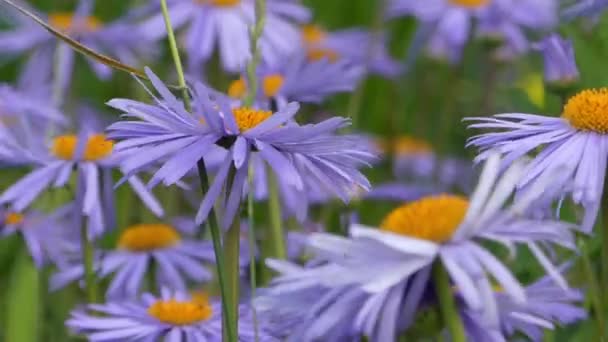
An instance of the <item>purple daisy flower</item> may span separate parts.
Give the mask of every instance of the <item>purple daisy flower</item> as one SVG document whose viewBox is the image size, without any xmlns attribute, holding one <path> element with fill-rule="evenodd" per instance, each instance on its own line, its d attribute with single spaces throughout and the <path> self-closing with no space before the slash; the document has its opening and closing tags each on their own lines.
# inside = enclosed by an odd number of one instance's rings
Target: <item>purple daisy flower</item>
<svg viewBox="0 0 608 342">
<path fill-rule="evenodd" d="M 469 128 L 498 129 L 503 131 L 480 134 L 470 139 L 468 145 L 480 148 L 481 152 L 477 157 L 477 161 L 487 158 L 492 148 L 507 154 L 503 163 L 507 165 L 518 158 L 532 152 L 540 151 L 533 159 L 517 185 L 520 193 L 525 193 L 539 183 L 550 182 L 552 191 L 546 191 L 543 200 L 549 208 L 553 201 L 568 196 L 577 204 L 582 205 L 585 210 L 582 225 L 583 231 L 591 231 L 599 209 L 602 196 L 608 153 L 608 88 L 585 90 L 570 98 L 564 107 L 561 117 L 549 117 L 538 115 L 516 113 L 498 114 L 493 117 L 479 117 L 466 119 L 475 122 Z"/>
<path fill-rule="evenodd" d="M 382 75 L 388 77 L 396 77 L 402 72 L 402 66 L 390 56 L 387 50 L 385 38 L 376 39 L 372 33 L 363 29 L 358 28 L 354 28 L 330 32 L 317 25 L 306 25 L 301 28 L 301 32 L 304 50 L 309 60 L 315 61 L 324 59 L 330 62 L 335 62 L 344 60 L 359 66 L 364 66 L 369 72 Z"/>
<path fill-rule="evenodd" d="M 27 9 L 46 19 L 50 25 L 96 51 L 115 57 L 128 65 L 136 65 L 139 60 L 139 56 L 150 56 L 154 51 L 153 45 L 136 29 L 126 21 L 120 20 L 110 23 L 104 23 L 92 15 L 93 0 L 81 0 L 74 13 L 64 12 L 55 12 L 47 14 L 38 13 L 34 8 Z M 67 45 L 60 42 L 52 35 L 39 25 L 31 20 L 21 21 L 19 25 L 8 31 L 0 32 L 0 50 L 9 55 L 20 55 L 30 52 L 34 52 L 24 73 L 31 73 L 37 71 L 48 73 L 54 68 L 41 68 L 40 66 L 48 66 L 50 61 L 54 60 L 56 56 L 60 56 L 58 68 L 62 73 L 54 76 L 61 80 L 62 89 L 67 88 L 71 80 L 74 64 L 75 51 Z M 87 59 L 90 66 L 100 79 L 106 79 L 110 76 L 112 71 L 110 67 L 91 60 Z"/>
<path fill-rule="evenodd" d="M 369 181 L 356 169 L 374 158 L 374 154 L 360 150 L 358 137 L 345 135 L 339 136 L 333 132 L 349 124 L 348 120 L 343 118 L 333 118 L 317 124 L 301 126 L 291 120 L 300 106 L 296 103 L 290 103 L 277 113 L 245 107 L 231 108 L 231 99 L 206 87 L 199 82 L 194 85 L 193 94 L 194 114 L 187 113 L 182 104 L 148 68 L 146 73 L 163 99 L 155 98 L 155 106 L 124 99 L 116 99 L 109 102 L 110 106 L 122 110 L 126 116 L 142 120 L 118 122 L 108 128 L 110 137 L 121 140 L 116 146 L 116 150 L 128 154 L 121 162 L 122 170 L 130 175 L 159 160 L 166 160 L 147 185 L 152 187 L 162 182 L 167 186 L 175 183 L 195 167 L 200 159 L 217 144 L 223 147 L 228 151 L 213 181 L 200 206 L 196 218 L 198 225 L 205 220 L 224 187 L 231 169 L 235 170 L 234 181 L 228 195 L 222 226 L 227 227 L 232 221 L 243 195 L 249 164 L 253 156 L 263 159 L 276 175 L 280 182 L 288 184 L 298 193 L 304 193 L 308 187 L 306 182 L 315 182 L 346 201 L 350 198 L 354 185 L 369 189 Z"/>
<path fill-rule="evenodd" d="M 296 101 L 306 103 L 320 103 L 327 97 L 333 94 L 352 91 L 357 85 L 363 76 L 363 67 L 356 66 L 349 62 L 343 60 L 334 62 L 325 59 L 314 61 L 309 61 L 303 56 L 294 56 L 282 64 L 271 66 L 262 66 L 258 69 L 259 89 L 258 99 L 262 102 L 268 99 L 275 99 L 280 109 L 290 101 Z M 232 98 L 242 99 L 247 93 L 246 77 L 243 76 L 231 84 L 227 92 Z"/>
<path fill-rule="evenodd" d="M 186 281 L 204 282 L 210 280 L 213 275 L 202 263 L 213 263 L 215 259 L 212 244 L 207 241 L 197 241 L 181 234 L 178 230 L 169 225 L 163 224 L 139 224 L 128 227 L 121 233 L 115 250 L 105 252 L 100 265 L 100 276 L 105 277 L 113 273 L 113 279 L 107 291 L 107 298 L 129 298 L 137 295 L 146 274 L 150 271 L 151 267 L 155 268 L 155 283 L 162 287 L 182 291 L 187 290 Z"/>
<path fill-rule="evenodd" d="M 477 313 L 464 309 L 461 313 L 465 327 L 471 341 L 503 341 L 517 333 L 523 334 L 533 341 L 541 341 L 546 329 L 555 330 L 555 324 L 566 325 L 586 318 L 588 313 L 579 305 L 583 303 L 584 296 L 580 291 L 572 289 L 565 290 L 557 285 L 548 277 L 544 277 L 524 289 L 528 300 L 525 304 L 517 303 L 500 291 L 495 293 L 500 319 L 500 330 L 489 330 L 480 319 Z"/>
<path fill-rule="evenodd" d="M 557 34 L 553 34 L 548 36 L 539 43 L 536 47 L 542 52 L 544 63 L 544 74 L 545 82 L 552 86 L 560 88 L 569 87 L 578 82 L 579 78 L 579 72 L 576 63 L 572 41 L 563 39 Z"/>
<path fill-rule="evenodd" d="M 221 305 L 216 302 L 211 302 L 205 294 L 196 294 L 190 295 L 183 292 L 173 292 L 163 288 L 160 298 L 146 292 L 139 300 L 132 301 L 110 302 L 103 304 L 88 304 L 86 311 L 80 310 L 73 311 L 66 325 L 78 334 L 86 335 L 89 340 L 98 342 L 135 340 L 140 341 L 156 341 L 160 339 L 173 342 L 217 342 L 222 341 L 222 322 Z M 257 341 L 250 307 L 241 306 L 239 310 L 239 341 Z M 258 341 L 275 341 L 264 333 L 264 329 L 259 329 Z"/>
<path fill-rule="evenodd" d="M 34 165 L 35 169 L 5 190 L 0 197 L 0 204 L 10 203 L 14 209 L 19 212 L 30 206 L 43 191 L 50 188 L 60 188 L 66 186 L 73 174 L 77 173 L 76 199 L 77 210 L 88 219 L 88 232 L 91 239 L 100 235 L 113 224 L 114 195 L 112 185 L 112 170 L 115 169 L 119 160 L 113 152 L 114 142 L 108 139 L 102 134 L 96 132 L 92 117 L 84 123 L 77 135 L 73 134 L 58 135 L 49 142 L 45 141 L 45 137 L 38 135 L 35 143 L 25 146 L 16 144 L 11 146 L 13 149 L 12 156 L 19 156 L 21 163 Z M 130 176 L 128 181 L 132 189 L 142 200 L 150 210 L 158 216 L 163 216 L 163 210 L 160 204 L 142 182 L 136 176 Z"/>
<path fill-rule="evenodd" d="M 525 219 L 522 215 L 535 198 L 531 196 L 519 199 L 506 209 L 502 209 L 504 203 L 510 196 L 524 168 L 523 164 L 516 162 L 501 179 L 497 179 L 500 163 L 499 155 L 493 155 L 486 164 L 478 185 L 470 201 L 458 196 L 445 195 L 429 197 L 399 207 L 386 217 L 379 230 L 358 225 L 351 226 L 350 237 L 346 238 L 327 234 L 314 234 L 310 240 L 310 245 L 318 260 L 326 262 L 278 277 L 271 289 L 276 292 L 295 295 L 312 287 L 330 288 L 327 294 L 312 305 L 324 306 L 333 301 L 332 297 L 342 294 L 337 301 L 345 300 L 343 293 L 354 288 L 368 294 L 363 305 L 356 305 L 357 312 L 349 314 L 353 330 L 372 337 L 380 330 L 387 340 L 393 340 L 397 331 L 407 328 L 411 323 L 429 279 L 431 266 L 437 259 L 442 263 L 454 284 L 460 291 L 466 307 L 480 315 L 487 326 L 497 327 L 500 321 L 497 312 L 497 304 L 489 277 L 493 277 L 504 289 L 504 293 L 517 303 L 526 303 L 526 291 L 504 264 L 485 248 L 481 241 L 490 240 L 506 245 L 514 254 L 516 245 L 527 245 L 540 263 L 563 288 L 568 288 L 565 280 L 540 249 L 538 243 L 556 244 L 571 249 L 576 249 L 571 225 L 560 221 Z M 390 330 L 378 329 L 379 324 L 385 324 L 388 316 L 392 322 Z M 390 310 L 391 314 L 379 314 L 379 309 Z M 323 310 L 332 310 L 336 303 Z"/>
<path fill-rule="evenodd" d="M 217 44 L 222 65 L 227 71 L 240 72 L 245 68 L 247 61 L 251 58 L 249 29 L 255 21 L 253 0 L 215 0 L 209 1 L 187 0 L 174 0 L 169 2 L 170 15 L 175 28 L 180 28 L 189 24 L 186 35 L 185 44 L 191 67 L 195 69 L 199 63 L 207 61 L 213 54 Z M 266 22 L 265 29 L 259 41 L 262 59 L 269 64 L 275 64 L 285 56 L 293 54 L 299 46 L 300 39 L 297 24 L 308 21 L 310 17 L 309 10 L 300 4 L 298 0 L 268 0 L 267 5 Z M 162 15 L 158 13 L 143 23 L 140 31 L 150 39 L 154 40 L 163 39 L 166 35 Z"/>
<path fill-rule="evenodd" d="M 42 268 L 48 261 L 54 261 L 59 259 L 63 253 L 73 250 L 74 245 L 70 240 L 65 229 L 67 214 L 69 211 L 69 205 L 54 211 L 52 215 L 47 215 L 34 211 L 29 211 L 24 213 L 20 213 L 8 210 L 0 210 L 0 236 L 5 237 L 16 234 L 21 235 L 32 258 L 35 264 L 38 268 Z"/>
</svg>

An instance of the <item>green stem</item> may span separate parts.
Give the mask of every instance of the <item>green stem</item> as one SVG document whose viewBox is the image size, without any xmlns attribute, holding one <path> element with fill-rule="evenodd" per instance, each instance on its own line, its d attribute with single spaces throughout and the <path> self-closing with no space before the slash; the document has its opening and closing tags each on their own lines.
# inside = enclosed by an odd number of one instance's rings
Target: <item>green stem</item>
<svg viewBox="0 0 608 342">
<path fill-rule="evenodd" d="M 94 267 L 94 249 L 93 242 L 88 238 L 88 234 L 86 224 L 83 224 L 81 230 L 81 238 L 82 248 L 84 267 L 84 271 L 86 291 L 87 299 L 88 303 L 95 303 L 98 301 L 97 292 L 97 285 Z"/>
<path fill-rule="evenodd" d="M 255 237 L 255 227 L 254 204 L 254 199 L 253 182 L 255 171 L 252 163 L 249 167 L 248 180 L 249 189 L 247 207 L 249 230 L 248 234 L 249 238 L 250 273 L 251 301 L 251 306 L 253 314 L 254 332 L 255 342 L 259 341 L 257 313 L 253 304 L 253 302 L 256 297 L 256 261 L 255 250 L 256 246 Z"/>
<path fill-rule="evenodd" d="M 237 342 L 237 337 L 236 330 L 233 330 L 233 317 L 229 308 L 227 282 L 225 270 L 224 256 L 222 252 L 221 234 L 216 216 L 213 209 L 211 210 L 205 223 L 205 229 L 211 232 L 214 251 L 216 259 L 216 265 L 219 282 L 222 301 L 223 324 L 225 333 L 229 342 Z M 209 190 L 209 181 L 206 170 L 205 164 L 203 158 L 197 163 L 200 182 L 201 190 L 204 195 Z"/>
<path fill-rule="evenodd" d="M 240 268 L 239 262 L 240 246 L 240 219 L 237 215 L 233 221 L 231 226 L 226 234 L 224 246 L 224 256 L 226 263 L 227 280 L 226 289 L 228 304 L 228 309 L 233 319 L 233 320 L 228 323 L 234 331 L 238 331 L 238 317 L 240 276 L 239 272 Z"/>
<path fill-rule="evenodd" d="M 273 258 L 284 259 L 286 258 L 286 253 L 285 238 L 283 229 L 281 208 L 278 185 L 273 173 L 269 170 L 267 179 L 269 196 L 268 201 L 268 213 L 270 221 L 270 227 L 269 244 L 271 249 L 268 255 Z"/>
<path fill-rule="evenodd" d="M 435 289 L 439 301 L 440 311 L 442 316 L 443 324 L 448 328 L 453 342 L 466 342 L 467 340 L 461 318 L 456 308 L 454 297 L 447 273 L 440 261 L 436 261 L 433 267 L 433 277 Z"/>
<path fill-rule="evenodd" d="M 255 16 L 256 20 L 254 25 L 250 31 L 250 35 L 251 53 L 252 57 L 247 66 L 248 88 L 248 93 L 244 101 L 244 106 L 250 106 L 254 103 L 258 88 L 256 71 L 261 58 L 258 42 L 263 33 L 266 19 L 266 0 L 255 0 Z"/>
<path fill-rule="evenodd" d="M 182 64 L 178 48 L 169 13 L 167 4 L 167 0 L 161 0 L 161 8 L 163 17 L 167 32 L 170 50 L 172 55 L 173 61 L 175 65 L 178 77 L 178 84 L 180 89 L 182 93 L 182 98 L 184 102 L 184 105 L 187 111 L 191 111 L 191 107 L 190 100 L 186 83 Z"/>
<path fill-rule="evenodd" d="M 580 249 L 584 272 L 587 279 L 588 290 L 587 292 L 590 297 L 592 308 L 593 306 L 594 317 L 597 324 L 598 333 L 600 337 L 600 341 L 606 341 L 606 333 L 604 325 L 606 320 L 602 303 L 600 288 L 593 267 L 591 259 L 591 252 L 590 247 L 583 238 L 579 238 L 577 242 Z"/>
</svg>

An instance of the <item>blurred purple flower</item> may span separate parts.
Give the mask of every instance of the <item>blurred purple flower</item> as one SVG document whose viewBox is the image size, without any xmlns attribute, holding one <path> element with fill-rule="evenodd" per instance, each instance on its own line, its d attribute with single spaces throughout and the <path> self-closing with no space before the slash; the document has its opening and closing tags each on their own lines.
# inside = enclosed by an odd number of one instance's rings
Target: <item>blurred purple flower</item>
<svg viewBox="0 0 608 342">
<path fill-rule="evenodd" d="M 327 234 L 313 234 L 309 241 L 319 263 L 309 268 L 278 264 L 286 271 L 275 280 L 268 292 L 273 294 L 298 296 L 315 288 L 329 289 L 313 303 L 315 315 L 299 322 L 306 325 L 319 319 L 317 333 L 345 318 L 339 314 L 348 314 L 351 330 L 369 336 L 383 333 L 383 340 L 394 340 L 395 333 L 410 325 L 429 280 L 431 266 L 436 260 L 440 260 L 461 294 L 466 307 L 480 315 L 487 326 L 498 326 L 500 321 L 496 314 L 497 304 L 489 277 L 493 277 L 504 289 L 504 293 L 518 303 L 526 303 L 526 294 L 522 286 L 503 263 L 485 248 L 481 241 L 488 240 L 503 244 L 514 252 L 514 245 L 526 244 L 539 262 L 563 289 L 568 287 L 565 281 L 536 243 L 552 243 L 571 249 L 575 248 L 572 225 L 558 221 L 525 219 L 521 215 L 533 201 L 533 197 L 519 198 L 510 208 L 502 209 L 505 201 L 509 198 L 524 167 L 520 162 L 510 168 L 501 179 L 497 178 L 501 158 L 494 154 L 487 162 L 477 187 L 469 202 L 456 196 L 445 195 L 427 198 L 399 208 L 387 216 L 380 230 L 353 224 L 348 238 Z M 346 311 L 345 306 L 362 294 L 367 293 L 367 298 Z M 322 320 L 319 311 L 327 313 Z M 387 324 L 381 330 L 377 326 Z M 390 312 L 381 314 L 380 309 Z"/>
<path fill-rule="evenodd" d="M 88 305 L 86 310 L 78 309 L 72 312 L 70 319 L 66 320 L 66 325 L 76 333 L 83 334 L 93 341 L 117 341 L 136 340 L 149 341 L 164 340 L 174 342 L 222 341 L 222 322 L 221 305 L 216 302 L 210 302 L 204 294 L 196 294 L 190 295 L 183 292 L 172 292 L 164 288 L 159 297 L 146 293 L 138 300 L 105 303 Z M 254 326 L 251 310 L 248 306 L 241 306 L 239 310 L 239 323 L 238 340 L 246 342 L 256 341 Z M 259 341 L 274 341 L 264 331 L 262 326 L 259 330 Z"/>
<path fill-rule="evenodd" d="M 280 182 L 284 182 L 294 189 L 295 193 L 304 194 L 310 186 L 306 182 L 314 182 L 346 201 L 350 198 L 354 186 L 369 188 L 368 180 L 356 169 L 374 158 L 374 154 L 360 149 L 360 139 L 353 136 L 338 136 L 333 132 L 349 124 L 345 118 L 333 118 L 317 124 L 301 126 L 291 120 L 300 106 L 296 103 L 290 103 L 277 113 L 245 107 L 231 108 L 231 99 L 206 87 L 199 82 L 194 85 L 193 94 L 194 114 L 187 113 L 183 105 L 148 68 L 147 73 L 163 100 L 155 97 L 155 106 L 131 100 L 117 99 L 110 101 L 109 105 L 125 112 L 125 116 L 141 119 L 143 121 L 128 121 L 115 123 L 109 127 L 110 137 L 121 140 L 116 146 L 117 151 L 128 154 L 121 162 L 122 170 L 130 175 L 159 160 L 167 160 L 150 180 L 149 188 L 161 182 L 167 186 L 175 183 L 195 167 L 201 158 L 218 145 L 228 150 L 209 190 L 205 195 L 195 219 L 199 224 L 205 220 L 225 185 L 231 168 L 236 171 L 227 200 L 222 226 L 229 227 L 242 199 L 248 171 L 248 166 L 253 156 L 261 158 L 270 166 Z"/>
<path fill-rule="evenodd" d="M 596 220 L 603 192 L 608 154 L 608 122 L 606 114 L 608 110 L 608 89 L 603 88 L 582 91 L 568 100 L 560 118 L 520 113 L 498 114 L 492 117 L 476 117 L 466 119 L 474 122 L 469 128 L 497 129 L 502 131 L 485 133 L 472 137 L 467 144 L 478 148 L 482 151 L 475 160 L 479 161 L 487 158 L 494 148 L 507 155 L 503 162 L 505 166 L 524 155 L 542 149 L 527 167 L 526 171 L 517 183 L 519 193 L 523 195 L 544 184 L 551 184 L 541 200 L 546 208 L 552 208 L 553 201 L 569 196 L 577 204 L 582 205 L 585 211 L 581 226 L 584 231 L 590 232 Z"/>
<path fill-rule="evenodd" d="M 571 86 L 579 80 L 579 72 L 576 63 L 572 41 L 563 39 L 557 34 L 551 34 L 541 41 L 537 46 L 542 53 L 544 61 L 544 74 L 545 82 L 552 86 L 565 87 Z"/>
<path fill-rule="evenodd" d="M 151 41 L 145 39 L 133 25 L 124 20 L 120 20 L 110 23 L 104 23 L 92 15 L 93 0 L 80 0 L 74 13 L 64 12 L 54 12 L 47 15 L 42 14 L 25 4 L 20 4 L 33 12 L 46 19 L 49 24 L 65 34 L 98 52 L 117 58 L 122 62 L 131 65 L 136 65 L 140 57 L 154 55 L 155 48 Z M 76 52 L 69 46 L 61 42 L 39 25 L 31 20 L 19 21 L 18 26 L 8 31 L 0 31 L 0 50 L 3 54 L 12 55 L 22 55 L 33 51 L 33 53 L 23 72 L 48 78 L 48 74 L 52 71 L 51 63 L 55 63 L 55 77 L 61 89 L 66 89 L 71 81 L 74 65 L 74 59 Z M 111 74 L 112 68 L 87 58 L 90 66 L 100 79 L 107 79 Z"/>
<path fill-rule="evenodd" d="M 217 45 L 223 68 L 228 71 L 239 72 L 243 70 L 251 56 L 250 51 L 250 39 L 249 30 L 254 22 L 254 0 L 209 1 L 187 0 L 174 0 L 169 2 L 169 9 L 172 22 L 175 28 L 180 28 L 189 24 L 186 35 L 185 44 L 191 67 L 196 70 L 201 62 L 206 62 L 213 54 Z M 310 17 L 309 9 L 299 4 L 299 0 L 268 0 L 265 27 L 264 32 L 259 42 L 262 56 L 262 60 L 270 64 L 275 64 L 285 57 L 292 54 L 298 48 L 300 40 L 297 24 L 308 21 Z M 149 39 L 156 40 L 164 38 L 167 33 L 160 11 L 156 11 L 154 16 L 145 21 L 139 30 Z"/>
<path fill-rule="evenodd" d="M 17 158 L 16 162 L 35 166 L 34 170 L 5 190 L 0 197 L 0 204 L 10 203 L 18 213 L 28 207 L 45 189 L 67 187 L 72 175 L 76 173 L 75 205 L 79 207 L 74 210 L 88 218 L 88 230 L 90 239 L 97 237 L 114 224 L 114 198 L 112 172 L 117 166 L 119 160 L 113 150 L 114 143 L 97 130 L 94 117 L 82 112 L 83 122 L 78 134 L 57 135 L 48 143 L 43 133 L 33 138 L 35 142 L 28 145 L 13 144 L 11 155 Z M 153 195 L 137 177 L 131 176 L 128 181 L 134 191 L 152 212 L 159 216 L 163 216 L 163 209 Z M 75 219 L 80 222 L 80 216 L 75 214 Z M 82 224 L 78 223 L 76 229 Z"/>
<path fill-rule="evenodd" d="M 304 50 L 309 60 L 326 60 L 330 62 L 346 61 L 352 64 L 365 67 L 369 72 L 389 77 L 396 77 L 402 72 L 402 66 L 390 56 L 387 50 L 385 37 L 382 34 L 377 36 L 370 32 L 359 28 L 353 28 L 336 31 L 327 31 L 319 26 L 315 25 L 306 25 L 302 27 L 302 38 L 304 45 Z"/>
</svg>

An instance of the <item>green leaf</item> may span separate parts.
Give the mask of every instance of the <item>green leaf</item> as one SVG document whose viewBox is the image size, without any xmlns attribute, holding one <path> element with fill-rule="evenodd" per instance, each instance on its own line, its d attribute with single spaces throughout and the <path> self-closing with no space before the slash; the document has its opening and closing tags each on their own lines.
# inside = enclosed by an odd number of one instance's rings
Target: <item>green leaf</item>
<svg viewBox="0 0 608 342">
<path fill-rule="evenodd" d="M 8 287 L 7 303 L 5 316 L 6 318 L 6 341 L 33 342 L 38 341 L 39 333 L 39 315 L 41 307 L 40 284 L 39 274 L 26 250 L 23 248 L 17 256 Z"/>
</svg>

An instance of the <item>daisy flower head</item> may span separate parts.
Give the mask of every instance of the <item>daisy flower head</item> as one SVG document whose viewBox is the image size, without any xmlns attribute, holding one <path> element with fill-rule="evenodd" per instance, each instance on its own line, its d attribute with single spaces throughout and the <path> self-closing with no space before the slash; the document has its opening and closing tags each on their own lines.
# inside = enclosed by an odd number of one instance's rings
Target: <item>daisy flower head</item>
<svg viewBox="0 0 608 342">
<path fill-rule="evenodd" d="M 149 41 L 125 20 L 119 19 L 110 23 L 105 23 L 100 19 L 92 15 L 93 5 L 93 0 L 80 0 L 74 12 L 53 12 L 46 14 L 40 13 L 32 8 L 27 8 L 33 13 L 37 13 L 40 17 L 45 18 L 48 24 L 91 49 L 117 58 L 123 62 L 132 65 L 137 64 L 140 56 L 150 56 L 154 50 Z M 22 21 L 18 26 L 8 31 L 0 32 L 0 48 L 4 53 L 18 55 L 32 52 L 32 57 L 23 73 L 31 73 L 36 71 L 49 72 L 53 67 L 48 67 L 49 61 L 53 61 L 55 55 L 61 56 L 60 65 L 61 74 L 54 76 L 61 80 L 63 89 L 67 88 L 72 77 L 76 52 L 66 44 L 62 43 L 38 24 L 31 21 Z M 99 78 L 104 79 L 109 78 L 112 72 L 110 67 L 92 60 L 88 59 L 88 63 Z"/>
<path fill-rule="evenodd" d="M 187 287 L 187 281 L 193 281 L 199 283 L 211 280 L 211 273 L 202 263 L 214 263 L 213 248 L 209 241 L 198 241 L 182 233 L 172 226 L 167 224 L 158 223 L 156 224 L 140 224 L 129 226 L 122 231 L 117 241 L 115 250 L 105 252 L 100 264 L 100 276 L 105 277 L 112 273 L 113 277 L 107 292 L 107 297 L 113 299 L 135 297 L 139 291 L 146 274 L 152 272 L 150 267 L 155 267 L 155 282 L 159 288 L 164 287 L 174 290 L 186 291 Z"/>
<path fill-rule="evenodd" d="M 571 249 L 575 248 L 572 225 L 558 221 L 527 219 L 521 215 L 534 200 L 532 196 L 519 199 L 507 208 L 503 208 L 524 168 L 524 164 L 516 163 L 499 179 L 500 156 L 494 154 L 486 163 L 477 187 L 470 199 L 448 194 L 426 197 L 399 207 L 387 215 L 378 229 L 357 225 L 351 226 L 350 237 L 341 237 L 328 234 L 314 234 L 309 241 L 312 251 L 320 262 L 311 267 L 287 273 L 277 278 L 271 289 L 276 292 L 295 295 L 313 287 L 329 288 L 327 296 L 320 296 L 316 303 L 325 313 L 340 307 L 339 302 L 347 300 L 346 295 L 335 300 L 330 296 L 358 290 L 368 295 L 363 304 L 354 306 L 358 309 L 349 313 L 353 330 L 373 337 L 376 333 L 389 334 L 394 338 L 395 334 L 410 325 L 430 280 L 431 269 L 435 263 L 441 263 L 446 270 L 454 286 L 460 290 L 465 306 L 480 315 L 487 326 L 496 327 L 500 324 L 491 278 L 504 289 L 504 293 L 518 303 L 525 303 L 527 299 L 524 288 L 503 263 L 484 246 L 483 241 L 493 241 L 506 246 L 514 253 L 517 245 L 527 245 L 539 262 L 562 287 L 567 288 L 567 284 L 557 269 L 552 265 L 539 246 L 540 242 L 559 245 Z M 386 316 L 392 320 L 390 328 L 379 329 L 379 324 L 386 324 Z M 380 309 L 394 312 L 389 316 L 380 313 Z"/>
<path fill-rule="evenodd" d="M 579 73 L 575 58 L 574 49 L 570 40 L 563 39 L 557 34 L 551 34 L 541 41 L 536 47 L 542 53 L 544 64 L 544 79 L 547 84 L 557 89 L 570 89 L 579 81 Z"/>
<path fill-rule="evenodd" d="M 291 101 L 297 101 L 303 103 L 320 103 L 327 97 L 336 93 L 353 91 L 363 76 L 363 68 L 344 61 L 332 62 L 326 59 L 310 61 L 303 56 L 296 55 L 277 65 L 262 65 L 258 70 L 258 99 L 262 102 L 272 99 L 276 101 L 279 109 Z M 240 78 L 232 82 L 228 89 L 228 95 L 237 99 L 242 99 L 247 94 L 248 88 L 246 77 L 242 75 Z"/>
<path fill-rule="evenodd" d="M 549 208 L 553 201 L 567 196 L 584 208 L 584 215 L 582 219 L 582 229 L 590 232 L 596 219 L 602 197 L 608 151 L 608 88 L 584 90 L 573 96 L 566 102 L 560 117 L 550 117 L 539 115 L 516 113 L 497 114 L 492 117 L 476 117 L 466 119 L 474 123 L 468 127 L 501 131 L 484 133 L 471 138 L 467 145 L 479 148 L 482 152 L 477 156 L 476 161 L 487 159 L 491 149 L 497 149 L 506 154 L 505 165 L 526 154 L 538 151 L 517 185 L 520 193 L 527 193 L 535 184 L 550 182 L 552 191 L 545 192 L 542 200 Z"/>
<path fill-rule="evenodd" d="M 532 341 L 541 341 L 545 330 L 553 330 L 558 325 L 567 325 L 584 319 L 588 316 L 582 305 L 584 298 L 583 292 L 575 289 L 564 289 L 556 285 L 550 277 L 546 276 L 525 287 L 525 292 L 528 299 L 526 303 L 516 303 L 499 288 L 495 292 L 500 320 L 500 328 L 495 330 L 488 329 L 480 319 L 479 315 L 465 308 L 460 312 L 465 328 L 471 341 L 504 341 L 516 334 L 522 334 Z"/>
<path fill-rule="evenodd" d="M 399 75 L 402 70 L 402 66 L 390 56 L 387 50 L 385 37 L 381 36 L 377 36 L 370 32 L 360 28 L 354 28 L 335 31 L 328 31 L 318 25 L 311 24 L 305 25 L 301 28 L 301 34 L 304 52 L 308 59 L 312 61 L 325 60 L 331 62 L 346 61 L 355 65 L 362 66 L 369 72 L 388 77 L 395 77 Z"/>
<path fill-rule="evenodd" d="M 151 71 L 146 71 L 161 99 L 155 98 L 155 104 L 151 105 L 131 100 L 117 99 L 110 101 L 109 105 L 124 112 L 126 117 L 136 119 L 115 123 L 109 127 L 110 137 L 121 141 L 116 145 L 116 150 L 128 154 L 121 162 L 122 170 L 130 175 L 159 160 L 164 161 L 162 166 L 150 180 L 149 186 L 155 186 L 161 182 L 167 186 L 175 183 L 195 167 L 208 151 L 218 145 L 225 148 L 227 152 L 208 191 L 203 199 L 196 217 L 197 225 L 205 220 L 228 180 L 229 173 L 233 173 L 233 182 L 228 195 L 222 225 L 228 228 L 236 213 L 243 195 L 249 164 L 254 156 L 260 158 L 272 169 L 279 182 L 283 182 L 299 193 L 305 193 L 306 182 L 315 182 L 346 201 L 350 198 L 354 186 L 370 188 L 367 180 L 357 169 L 374 158 L 373 154 L 359 149 L 357 137 L 334 134 L 337 130 L 349 124 L 347 119 L 335 117 L 317 124 L 299 125 L 293 119 L 300 106 L 296 103 L 290 103 L 276 113 L 251 107 L 233 106 L 233 100 L 208 88 L 201 83 L 194 84 L 192 91 L 194 109 L 192 114 L 186 111 L 183 105 Z"/>
<path fill-rule="evenodd" d="M 108 138 L 97 128 L 93 118 L 82 112 L 85 117 L 78 132 L 74 134 L 67 134 L 57 135 L 48 141 L 44 135 L 40 134 L 34 139 L 35 143 L 25 145 L 15 144 L 11 145 L 13 155 L 20 155 L 24 162 L 33 166 L 33 170 L 4 191 L 0 197 L 0 204 L 11 204 L 12 208 L 19 212 L 31 205 L 46 189 L 67 187 L 74 173 L 76 177 L 75 204 L 81 208 L 76 210 L 88 219 L 89 238 L 95 238 L 102 234 L 106 229 L 111 228 L 114 204 L 112 170 L 116 168 L 118 160 L 113 152 L 114 148 L 114 142 Z M 163 216 L 163 210 L 160 204 L 137 177 L 133 176 L 127 179 L 133 190 L 153 213 L 159 216 Z"/>
<path fill-rule="evenodd" d="M 239 72 L 243 70 L 251 57 L 249 29 L 255 21 L 254 8 L 255 0 L 174 0 L 169 2 L 169 11 L 175 28 L 181 28 L 187 26 L 184 43 L 191 67 L 195 68 L 202 62 L 206 62 L 213 54 L 217 45 L 223 68 L 231 72 Z M 262 60 L 273 65 L 284 57 L 292 54 L 298 48 L 300 40 L 297 24 L 308 21 L 310 17 L 309 10 L 296 0 L 267 0 L 266 23 L 265 28 L 259 42 Z M 162 16 L 156 10 L 156 15 L 143 22 L 140 31 L 150 39 L 154 40 L 163 39 L 167 35 Z"/>
<path fill-rule="evenodd" d="M 209 299 L 205 294 L 189 294 L 185 292 L 162 289 L 160 297 L 148 293 L 143 294 L 139 300 L 121 301 L 110 301 L 104 304 L 89 304 L 85 310 L 78 309 L 72 312 L 70 317 L 65 324 L 76 333 L 84 335 L 92 341 L 116 341 L 137 340 L 149 341 L 164 340 L 174 342 L 209 342 L 222 340 L 222 323 L 221 304 Z M 256 341 L 256 336 L 250 307 L 242 305 L 239 309 L 239 341 Z M 274 341 L 269 336 L 265 334 L 263 329 L 259 329 L 258 336 L 260 341 Z"/>
</svg>

